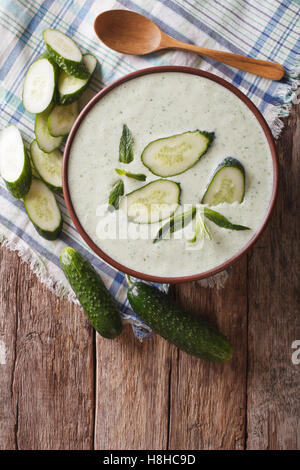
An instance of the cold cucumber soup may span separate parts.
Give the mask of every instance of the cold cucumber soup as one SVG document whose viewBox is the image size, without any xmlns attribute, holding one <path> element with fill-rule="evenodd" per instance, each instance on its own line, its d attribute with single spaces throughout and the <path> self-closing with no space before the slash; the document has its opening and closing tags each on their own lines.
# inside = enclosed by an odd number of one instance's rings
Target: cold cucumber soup
<svg viewBox="0 0 300 470">
<path fill-rule="evenodd" d="M 236 95 L 212 80 L 187 73 L 175 72 L 150 73 L 133 79 L 114 88 L 94 105 L 83 120 L 75 135 L 70 151 L 68 169 L 68 182 L 71 201 L 80 223 L 89 236 L 102 251 L 117 262 L 138 272 L 154 276 L 175 277 L 193 275 L 208 271 L 222 264 L 241 250 L 255 234 L 262 224 L 271 200 L 273 183 L 273 167 L 270 149 L 264 133 L 253 113 Z M 183 227 L 170 235 L 170 221 L 175 215 L 188 211 L 189 215 Z M 205 206 L 236 226 L 249 227 L 243 230 L 232 229 L 216 220 L 205 216 Z M 139 179 L 116 173 L 116 169 L 140 175 Z M 125 162 L 120 160 L 119 150 L 125 154 Z M 192 217 L 191 210 L 196 204 L 200 204 Z M 110 198 L 115 204 L 107 207 Z M 145 189 L 132 193 L 147 185 Z M 148 184 L 158 180 L 157 184 Z"/>
</svg>

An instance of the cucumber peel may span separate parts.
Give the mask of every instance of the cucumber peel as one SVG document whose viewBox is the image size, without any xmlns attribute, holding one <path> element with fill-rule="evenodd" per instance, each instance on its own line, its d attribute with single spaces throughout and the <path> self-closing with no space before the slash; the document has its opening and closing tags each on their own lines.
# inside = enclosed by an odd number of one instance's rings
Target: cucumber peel
<svg viewBox="0 0 300 470">
<path fill-rule="evenodd" d="M 194 166 L 207 151 L 213 141 L 215 134 L 211 132 L 196 130 L 186 132 L 168 137 L 158 139 L 149 143 L 142 152 L 141 159 L 144 165 L 155 175 L 163 177 L 167 177 L 177 175 L 182 173 Z"/>
<path fill-rule="evenodd" d="M 163 293 L 153 286 L 142 282 L 134 282 L 129 286 L 128 293 L 128 299 L 131 306 L 140 319 L 156 332 L 168 341 L 189 354 L 214 362 L 226 362 L 231 358 L 233 349 L 228 339 L 201 319 L 180 308 L 174 303 L 170 299 L 167 294 Z"/>
<path fill-rule="evenodd" d="M 122 321 L 120 313 L 113 298 L 106 288 L 101 278 L 90 263 L 77 251 L 70 247 L 63 249 L 60 255 L 60 263 L 64 273 L 89 319 L 94 328 L 105 338 L 112 339 L 118 336 L 122 331 Z"/>
</svg>

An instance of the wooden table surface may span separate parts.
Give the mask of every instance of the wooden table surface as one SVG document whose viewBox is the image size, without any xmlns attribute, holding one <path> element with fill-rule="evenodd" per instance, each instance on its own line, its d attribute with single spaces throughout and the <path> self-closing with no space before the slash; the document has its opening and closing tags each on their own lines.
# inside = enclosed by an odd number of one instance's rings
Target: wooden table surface
<svg viewBox="0 0 300 470">
<path fill-rule="evenodd" d="M 232 273 L 224 289 L 217 291 L 190 283 L 172 287 L 171 294 L 182 304 L 207 318 L 230 338 L 235 348 L 233 359 L 225 365 L 210 364 L 181 352 L 156 335 L 142 344 L 135 339 L 129 326 L 116 341 L 104 340 L 94 333 L 81 309 L 50 293 L 16 254 L 4 248 L 0 250 L 0 342 L 6 349 L 6 357 L 0 359 L 0 449 L 284 449 L 300 449 L 299 414 L 299 391 L 300 365 L 292 364 L 292 343 L 300 337 L 299 304 L 299 249 L 300 217 L 299 170 L 300 116 L 298 107 L 285 122 L 285 129 L 278 143 L 280 166 L 280 183 L 277 203 L 268 227 L 251 251 L 233 266 Z"/>
</svg>

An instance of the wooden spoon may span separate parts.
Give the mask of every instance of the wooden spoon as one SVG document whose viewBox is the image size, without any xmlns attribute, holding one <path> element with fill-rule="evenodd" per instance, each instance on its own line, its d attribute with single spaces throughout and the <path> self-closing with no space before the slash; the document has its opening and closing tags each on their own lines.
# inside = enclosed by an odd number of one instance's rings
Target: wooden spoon
<svg viewBox="0 0 300 470">
<path fill-rule="evenodd" d="M 180 49 L 198 53 L 203 56 L 208 57 L 242 70 L 273 80 L 280 80 L 284 74 L 284 67 L 278 63 L 255 59 L 235 54 L 199 47 L 178 41 L 167 35 L 154 23 L 146 17 L 135 12 L 124 10 L 108 10 L 98 15 L 95 20 L 94 27 L 96 33 L 102 42 L 107 46 L 119 52 L 134 55 L 143 55 L 165 49 Z"/>
</svg>

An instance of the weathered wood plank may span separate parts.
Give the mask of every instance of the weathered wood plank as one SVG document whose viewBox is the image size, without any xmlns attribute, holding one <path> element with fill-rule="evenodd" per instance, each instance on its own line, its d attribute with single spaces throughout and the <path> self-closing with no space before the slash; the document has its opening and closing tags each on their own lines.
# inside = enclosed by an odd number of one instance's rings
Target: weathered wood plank
<svg viewBox="0 0 300 470">
<path fill-rule="evenodd" d="M 244 448 L 245 432 L 246 366 L 247 324 L 247 293 L 246 276 L 247 260 L 244 256 L 234 267 L 224 289 L 219 290 L 207 288 L 202 288 L 194 284 L 176 285 L 176 295 L 180 303 L 196 314 L 200 314 L 211 323 L 216 325 L 233 343 L 235 352 L 231 361 L 225 364 L 210 364 L 179 351 L 176 361 L 173 361 L 171 379 L 170 428 L 169 449 L 240 449 Z"/>
<path fill-rule="evenodd" d="M 1 413 L 1 448 L 38 449 L 92 449 L 93 441 L 94 409 L 93 358 L 93 333 L 85 316 L 79 308 L 66 301 L 62 301 L 44 287 L 31 272 L 28 265 L 22 264 L 16 254 L 2 248 L 1 273 L 1 337 L 5 342 L 7 349 L 4 379 L 0 381 L 1 396 L 6 402 Z"/>
<path fill-rule="evenodd" d="M 95 449 L 163 449 L 167 448 L 168 430 L 168 422 L 169 380 L 171 356 L 171 351 L 176 349 L 154 334 L 150 340 L 146 340 L 141 344 L 134 337 L 129 325 L 119 338 L 113 341 L 104 340 L 97 334 L 97 389 L 95 439 Z"/>
<path fill-rule="evenodd" d="M 299 181 L 300 159 L 300 106 L 298 106 L 298 120 L 296 108 L 286 123 L 285 130 L 278 144 L 280 164 L 280 184 L 278 198 L 273 215 L 267 230 L 253 250 L 249 259 L 249 326 L 248 405 L 247 448 L 252 449 L 300 449 L 300 404 L 299 400 L 300 380 L 300 365 L 293 365 L 291 359 L 293 350 L 291 346 L 293 341 L 300 338 L 300 320 L 299 316 L 300 296 L 300 267 L 299 263 L 300 203 Z"/>
<path fill-rule="evenodd" d="M 18 279 L 18 269 L 13 265 L 10 270 L 8 267 L 12 260 L 8 250 L 2 249 L 0 252 L 0 348 L 1 352 L 0 369 L 0 450 L 9 450 L 16 449 L 16 438 L 15 431 L 17 423 L 17 402 L 13 393 L 14 388 L 15 370 L 15 363 L 16 333 L 17 327 L 16 323 L 17 313 L 17 295 L 16 295 Z"/>
</svg>

